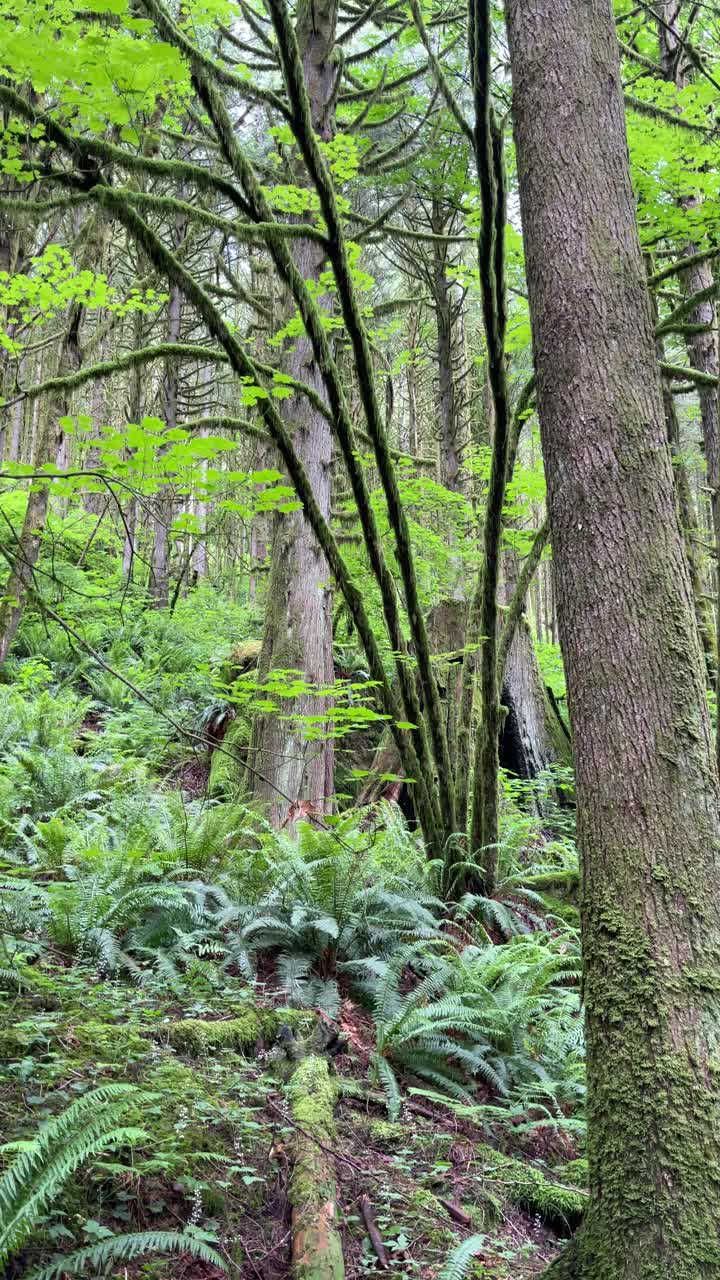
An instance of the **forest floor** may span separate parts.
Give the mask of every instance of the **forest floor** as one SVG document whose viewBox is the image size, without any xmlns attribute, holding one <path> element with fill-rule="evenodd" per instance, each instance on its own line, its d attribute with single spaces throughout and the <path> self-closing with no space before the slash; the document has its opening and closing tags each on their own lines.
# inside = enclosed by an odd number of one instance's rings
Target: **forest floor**
<svg viewBox="0 0 720 1280">
<path fill-rule="evenodd" d="M 243 1280 L 279 1280 L 290 1273 L 291 1231 L 288 1191 L 293 1133 L 284 1086 L 288 1065 L 270 1034 L 254 1039 L 251 1024 L 258 1007 L 233 980 L 211 1001 L 150 997 L 126 983 L 104 980 L 77 964 L 38 973 L 32 997 L 17 996 L 5 1004 L 0 1035 L 0 1056 L 5 1064 L 0 1090 L 1 1138 L 6 1142 L 23 1135 L 89 1088 L 108 1081 L 131 1081 L 152 1096 L 142 1102 L 139 1121 L 148 1136 L 129 1153 L 113 1153 L 82 1170 L 55 1205 L 37 1242 L 15 1259 L 7 1275 L 20 1277 L 29 1263 L 117 1231 L 192 1228 L 233 1263 L 230 1273 Z M 388 1122 L 381 1102 L 362 1100 L 369 1044 L 363 1011 L 346 999 L 339 1021 L 343 1049 L 332 1061 L 340 1092 L 334 1149 L 346 1273 L 352 1279 L 375 1274 L 379 1265 L 361 1215 L 360 1200 L 366 1196 L 387 1254 L 387 1274 L 409 1279 L 437 1277 L 451 1249 L 470 1235 L 482 1235 L 470 1274 L 484 1280 L 519 1280 L 542 1272 L 571 1226 L 563 1211 L 565 1188 L 576 1186 L 582 1166 L 566 1133 L 552 1139 L 499 1143 L 514 1160 L 497 1163 L 498 1136 L 431 1103 L 409 1103 L 399 1123 Z M 140 1260 L 121 1272 L 151 1280 L 211 1280 L 222 1272 L 189 1256 Z M 297 1020 L 299 1011 L 283 1011 L 289 1021 Z M 266 991 L 267 1009 L 273 1008 L 272 991 Z"/>
<path fill-rule="evenodd" d="M 151 610 L 118 626 L 114 615 L 94 624 L 93 641 L 110 666 L 144 690 L 140 698 L 113 672 L 95 669 L 58 628 L 27 618 L 0 686 L 0 1144 L 31 1141 L 44 1124 L 108 1083 L 134 1086 L 124 1121 L 143 1133 L 89 1149 L 43 1202 L 26 1187 L 31 1213 L 20 1244 L 0 1238 L 10 1256 L 4 1280 L 17 1280 L 57 1258 L 131 1232 L 183 1232 L 179 1253 L 153 1252 L 75 1273 L 124 1280 L 218 1280 L 220 1269 L 183 1249 L 188 1236 L 222 1256 L 233 1280 L 283 1280 L 291 1271 L 291 1184 L 296 1138 L 287 1086 L 292 1063 L 284 1027 L 295 1031 L 298 1051 L 320 1025 L 335 1039 L 330 1064 L 338 1095 L 332 1148 L 346 1277 L 357 1280 L 382 1270 L 365 1221 L 369 1209 L 389 1275 L 407 1280 L 444 1280 L 446 1260 L 463 1241 L 474 1240 L 469 1269 L 446 1272 L 486 1280 L 520 1280 L 541 1273 L 578 1221 L 585 1201 L 582 1149 L 582 1051 L 577 992 L 577 907 L 518 888 L 529 865 L 577 878 L 574 846 L 560 825 L 553 845 L 509 794 L 504 831 L 508 891 L 469 932 L 444 919 L 418 838 L 390 806 L 372 833 L 350 810 L 337 830 L 274 834 L 243 802 L 208 800 L 208 759 L 179 737 L 174 726 L 187 725 L 193 742 L 227 706 L 215 676 L 250 625 L 242 612 L 206 590 L 180 602 L 173 618 Z M 373 1003 L 347 976 L 398 969 L 398 1009 L 417 978 L 402 968 L 406 946 L 416 938 L 430 939 L 441 964 L 451 954 L 459 964 L 434 992 L 451 1002 L 457 1021 L 439 1037 L 432 1008 L 418 1044 L 432 1070 L 414 1079 L 398 1054 L 394 1087 L 402 1118 L 390 1121 L 371 1056 L 380 1044 Z M 443 1074 L 455 1044 L 478 1052 L 479 1039 L 462 1038 L 470 1017 L 494 1028 L 482 1050 L 518 1087 L 503 1100 L 488 1091 L 489 1068 L 467 1080 L 464 1094 Z M 325 981 L 325 947 L 344 931 L 338 986 Z M 14 1156 L 0 1151 L 0 1191 Z M 461 1002 L 472 982 L 475 1014 Z M 482 944 L 459 956 L 465 938 Z M 70 1274 L 59 1260 L 53 1277 Z"/>
</svg>

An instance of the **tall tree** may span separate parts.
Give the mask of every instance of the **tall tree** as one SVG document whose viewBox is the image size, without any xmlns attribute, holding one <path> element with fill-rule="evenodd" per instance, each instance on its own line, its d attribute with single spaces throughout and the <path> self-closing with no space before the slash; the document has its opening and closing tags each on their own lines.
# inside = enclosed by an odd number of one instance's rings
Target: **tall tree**
<svg viewBox="0 0 720 1280">
<path fill-rule="evenodd" d="M 717 898 L 718 785 L 689 577 L 676 512 L 654 345 L 653 324 L 642 264 L 629 168 L 612 0 L 506 0 L 513 81 L 513 111 L 543 447 L 547 474 L 560 632 L 574 732 L 582 873 L 591 1201 L 584 1225 L 552 1273 L 592 1280 L 697 1280 L 719 1274 L 720 1211 L 718 1075 L 720 910 Z"/>
<path fill-rule="evenodd" d="M 258 670 L 261 681 L 272 671 L 292 669 L 303 673 L 306 683 L 319 689 L 333 684 L 332 601 L 329 567 L 315 535 L 301 510 L 275 520 L 264 641 Z M 272 820 L 280 826 L 300 803 L 319 815 L 332 808 L 334 789 L 334 753 L 331 735 L 308 743 L 299 720 L 294 728 L 292 717 L 320 714 L 328 700 L 309 691 L 292 700 L 283 719 L 273 712 L 256 717 L 250 753 L 253 791 L 267 803 Z M 302 0 L 297 11 L 296 32 L 314 128 L 321 140 L 329 142 L 335 132 L 335 108 L 338 68 L 333 58 L 337 17 L 336 0 Z M 306 472 L 321 513 L 326 520 L 330 517 L 332 431 L 326 417 L 301 394 L 291 399 L 285 416 L 291 429 L 298 457 Z M 320 398 L 324 395 L 323 377 L 307 336 L 297 338 L 288 360 L 288 373 L 311 386 Z M 303 278 L 317 285 L 325 264 L 325 253 L 315 240 L 298 240 L 294 247 L 295 260 Z"/>
</svg>

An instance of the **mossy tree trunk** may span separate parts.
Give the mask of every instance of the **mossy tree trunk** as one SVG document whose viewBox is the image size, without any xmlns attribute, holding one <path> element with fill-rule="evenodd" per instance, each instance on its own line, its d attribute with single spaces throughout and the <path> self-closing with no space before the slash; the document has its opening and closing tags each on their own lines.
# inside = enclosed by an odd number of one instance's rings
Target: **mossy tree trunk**
<svg viewBox="0 0 720 1280">
<path fill-rule="evenodd" d="M 300 671 L 309 685 L 323 689 L 333 684 L 332 623 L 332 598 L 329 567 L 312 529 L 302 510 L 275 518 L 263 648 L 258 670 L 261 681 L 273 670 Z M 272 823 L 281 827 L 298 808 L 320 816 L 333 808 L 334 780 L 334 746 L 331 738 L 307 742 L 300 725 L 271 712 L 256 717 L 250 749 L 250 783 L 255 794 L 266 803 Z M 336 29 L 336 0 L 301 0 L 297 12 L 296 31 L 315 132 L 326 142 L 334 135 L 336 65 L 333 59 Z M 283 402 L 286 420 L 292 424 L 294 445 L 324 519 L 330 520 L 332 433 L 329 422 L 301 394 Z M 287 360 L 287 371 L 324 397 L 324 382 L 308 337 L 297 338 Z M 303 279 L 317 282 L 326 264 L 323 249 L 313 240 L 297 240 L 293 252 Z M 323 714 L 329 700 L 307 693 L 282 703 L 283 717 Z"/>
<path fill-rule="evenodd" d="M 594 1280 L 703 1280 L 720 1275 L 720 1014 L 718 866 L 718 783 L 690 581 L 677 517 L 654 345 L 652 316 L 642 264 L 630 177 L 612 0 L 507 0 L 506 9 L 513 78 L 514 121 L 543 449 L 546 466 L 559 621 L 575 747 L 587 1027 L 590 1202 L 585 1223 L 552 1274 Z"/>
</svg>

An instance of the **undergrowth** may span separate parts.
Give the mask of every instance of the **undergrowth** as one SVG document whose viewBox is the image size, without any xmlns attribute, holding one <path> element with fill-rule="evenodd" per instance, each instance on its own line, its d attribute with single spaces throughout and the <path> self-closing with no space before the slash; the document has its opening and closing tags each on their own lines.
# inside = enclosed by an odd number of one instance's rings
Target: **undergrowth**
<svg viewBox="0 0 720 1280">
<path fill-rule="evenodd" d="M 286 1274 L 284 1151 L 289 1132 L 282 1103 L 283 1055 L 270 1038 L 247 1053 L 247 1037 L 216 1034 L 209 1025 L 276 1027 L 275 1009 L 310 1011 L 331 1038 L 345 1109 L 363 1097 L 384 1124 L 380 1226 L 396 1276 L 525 1275 L 552 1252 L 551 1234 L 528 1218 L 522 1247 L 502 1258 L 493 1204 L 503 1205 L 503 1189 L 483 1179 L 457 1191 L 486 1205 L 464 1244 L 443 1208 L 436 1183 L 458 1171 L 446 1152 L 466 1134 L 561 1164 L 582 1155 L 584 1090 L 575 858 L 569 811 L 539 820 L 516 784 L 506 784 L 497 894 L 489 899 L 468 892 L 449 910 L 443 900 L 438 866 L 427 860 L 419 838 L 393 803 L 276 833 L 243 798 L 212 800 L 206 789 L 182 785 L 186 767 L 207 778 L 211 752 L 203 731 L 218 713 L 217 673 L 249 620 L 242 610 L 224 604 L 211 624 L 207 599 L 197 597 L 170 614 L 136 611 L 119 625 L 109 610 L 82 620 L 84 636 L 114 671 L 107 672 L 57 626 L 27 614 L 0 688 L 0 1043 L 6 1067 L 1 1087 L 0 1262 L 39 1280 L 67 1274 L 156 1278 L 172 1274 L 159 1259 L 180 1252 L 184 1276 L 254 1275 L 253 1251 L 273 1259 L 268 1276 Z M 375 1266 L 347 1185 L 344 1227 L 349 1273 L 359 1278 Z M 357 1134 L 348 1119 L 340 1128 L 352 1152 L 340 1182 L 375 1141 Z M 171 1029 L 179 1023 L 209 1030 L 182 1041 Z M 412 1107 L 427 1113 L 419 1132 Z"/>
</svg>

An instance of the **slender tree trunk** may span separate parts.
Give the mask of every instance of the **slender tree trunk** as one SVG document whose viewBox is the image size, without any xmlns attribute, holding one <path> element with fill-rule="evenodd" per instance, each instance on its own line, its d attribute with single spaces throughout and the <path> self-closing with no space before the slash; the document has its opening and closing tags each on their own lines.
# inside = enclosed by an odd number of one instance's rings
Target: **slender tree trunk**
<svg viewBox="0 0 720 1280">
<path fill-rule="evenodd" d="M 333 684 L 332 623 L 332 596 L 327 563 L 314 534 L 302 511 L 276 516 L 263 648 L 259 666 L 259 678 L 262 682 L 271 670 L 299 671 L 310 686 L 323 688 Z M 261 714 L 255 718 L 249 758 L 250 780 L 255 795 L 266 803 L 272 823 L 280 826 L 302 811 L 320 815 L 332 809 L 334 789 L 334 745 L 331 738 L 309 742 L 295 717 L 323 714 L 329 700 L 307 693 L 282 703 L 283 721 L 278 714 Z M 334 91 L 338 68 L 332 56 L 336 25 L 336 0 L 299 0 L 296 30 L 315 130 L 322 139 L 329 140 L 334 134 Z M 293 427 L 295 447 L 323 516 L 330 519 L 332 436 L 328 422 L 300 395 L 283 402 Z M 287 361 L 288 372 L 324 395 L 324 384 L 308 338 L 299 337 Z M 325 262 L 322 248 L 314 241 L 297 240 L 293 253 L 304 279 L 318 281 Z"/>
<path fill-rule="evenodd" d="M 127 502 L 122 512 L 123 536 L 123 558 L 122 565 L 123 575 L 126 580 L 131 581 L 134 575 L 138 513 L 138 500 L 133 494 Z M 137 365 L 131 369 L 126 410 L 128 423 L 139 423 L 143 415 L 145 384 L 141 366 Z M 133 317 L 132 338 L 134 348 L 139 349 L 142 345 L 145 336 L 143 314 L 137 311 Z"/>
<path fill-rule="evenodd" d="M 410 453 L 416 455 L 420 450 L 419 416 L 418 409 L 418 379 L 414 353 L 419 335 L 419 309 L 413 307 L 410 312 L 408 340 L 412 355 L 406 367 L 406 378 L 408 410 L 407 440 L 403 442 L 403 447 L 407 448 Z"/>
<path fill-rule="evenodd" d="M 715 556 L 715 586 L 718 597 L 714 643 L 715 653 L 715 691 L 720 696 L 720 663 L 716 660 L 720 654 L 720 402 L 717 386 L 701 385 L 698 390 L 712 519 Z M 683 49 L 680 19 L 685 0 L 661 0 L 658 9 L 658 32 L 660 63 L 666 79 L 682 89 L 692 80 L 695 68 Z M 714 298 L 710 297 L 702 301 L 687 317 L 691 325 L 703 325 L 703 331 L 688 334 L 687 351 L 691 366 L 718 379 L 720 372 L 716 304 Z M 708 260 L 694 265 L 684 272 L 682 278 L 686 296 L 691 297 L 712 288 L 714 281 L 712 262 Z M 697 254 L 698 246 L 690 241 L 681 252 L 682 258 Z M 689 196 L 680 201 L 686 210 L 699 204 L 699 197 Z M 720 763 L 720 730 L 716 734 L 716 753 Z M 703 613 L 699 620 L 705 648 L 705 634 Z"/>
<path fill-rule="evenodd" d="M 680 426 L 671 385 L 667 378 L 662 378 L 662 392 L 667 433 L 674 470 L 679 519 L 683 535 L 690 573 L 696 618 L 706 666 L 709 687 L 714 689 L 717 676 L 717 650 L 715 621 L 703 578 L 702 558 L 700 553 L 697 509 L 691 489 L 687 469 L 682 455 L 680 437 Z M 663 358 L 662 340 L 658 338 L 658 355 Z"/>
<path fill-rule="evenodd" d="M 542 439 L 546 466 L 560 631 L 575 740 L 587 1030 L 590 1203 L 585 1223 L 552 1274 L 594 1280 L 708 1280 L 720 1275 L 720 1107 L 718 1055 L 720 1031 L 718 860 L 718 785 L 689 576 L 677 517 L 653 334 L 631 187 L 612 0 L 506 0 L 514 92 L 514 120 Z"/>
<path fill-rule="evenodd" d="M 49 507 L 49 485 L 44 483 L 31 484 L 22 527 L 15 551 L 13 566 L 8 576 L 0 601 L 0 665 L 6 660 L 21 621 L 27 600 L 33 586 L 35 570 L 40 553 Z M 37 470 L 48 464 L 58 465 L 63 450 L 64 432 L 61 422 L 68 412 L 67 396 L 62 394 L 50 398 L 40 411 L 37 440 L 32 457 L 33 464 Z M 79 304 L 74 303 L 69 309 L 58 358 L 58 375 L 79 367 L 80 359 L 78 332 L 82 310 Z"/>
<path fill-rule="evenodd" d="M 437 344 L 438 408 L 438 435 L 441 482 L 454 493 L 461 490 L 460 476 L 461 463 L 459 450 L 456 387 L 453 365 L 453 315 L 455 303 L 448 273 L 448 245 L 436 239 L 432 247 L 432 291 L 435 315 Z M 448 229 L 448 217 L 439 200 L 435 199 L 432 207 L 431 228 L 436 235 L 441 235 Z"/>
<path fill-rule="evenodd" d="M 172 524 L 174 504 L 172 492 L 165 486 L 156 500 L 153 518 L 153 539 L 149 583 L 150 594 L 156 607 L 163 608 L 169 604 L 170 565 L 170 532 Z M 160 414 L 167 430 L 174 430 L 178 423 L 179 368 L 177 362 L 167 359 L 165 368 L 162 388 Z M 178 286 L 171 285 L 168 305 L 167 342 L 179 343 L 182 329 L 183 296 Z M 178 230 L 175 241 L 181 241 L 183 232 Z"/>
</svg>

